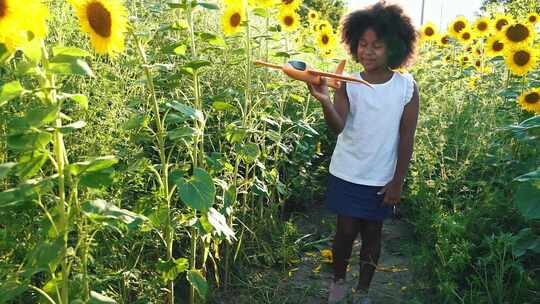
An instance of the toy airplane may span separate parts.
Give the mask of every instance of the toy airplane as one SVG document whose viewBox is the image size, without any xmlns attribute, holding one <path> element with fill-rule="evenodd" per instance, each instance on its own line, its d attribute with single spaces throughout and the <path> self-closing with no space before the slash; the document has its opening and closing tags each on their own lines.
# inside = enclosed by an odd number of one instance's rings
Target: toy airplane
<svg viewBox="0 0 540 304">
<path fill-rule="evenodd" d="M 290 77 L 294 79 L 317 85 L 321 84 L 321 77 L 329 78 L 327 82 L 328 86 L 337 89 L 341 87 L 340 81 L 359 83 L 364 84 L 371 88 L 373 87 L 368 82 L 352 77 L 342 75 L 347 60 L 342 60 L 339 64 L 336 70 L 336 73 L 323 72 L 309 68 L 305 62 L 301 61 L 290 61 L 286 64 L 282 66 L 256 60 L 253 64 L 281 70 Z"/>
</svg>

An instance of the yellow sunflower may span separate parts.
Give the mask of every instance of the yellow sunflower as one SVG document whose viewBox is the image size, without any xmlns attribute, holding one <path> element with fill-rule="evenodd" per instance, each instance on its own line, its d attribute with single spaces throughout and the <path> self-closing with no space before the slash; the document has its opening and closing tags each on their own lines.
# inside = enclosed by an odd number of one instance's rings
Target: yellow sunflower
<svg viewBox="0 0 540 304">
<path fill-rule="evenodd" d="M 442 47 L 448 47 L 450 44 L 450 36 L 447 34 L 443 34 L 445 35 L 438 35 L 437 42 L 438 45 Z"/>
<path fill-rule="evenodd" d="M 468 66 L 472 64 L 471 63 L 472 59 L 470 54 L 463 54 L 459 56 L 458 60 L 460 64 L 464 66 Z"/>
<path fill-rule="evenodd" d="M 467 29 L 467 30 L 462 31 L 459 35 L 458 38 L 460 41 L 466 44 L 471 42 L 474 38 L 472 32 Z"/>
<path fill-rule="evenodd" d="M 313 24 L 318 21 L 319 17 L 319 13 L 317 11 L 313 10 L 309 10 L 307 15 L 308 17 L 308 22 L 309 20 L 310 24 Z"/>
<path fill-rule="evenodd" d="M 237 33 L 241 28 L 242 22 L 245 21 L 245 11 L 243 6 L 238 4 L 234 4 L 236 5 L 231 5 L 226 7 L 223 14 L 221 19 L 222 25 L 223 33 L 228 36 Z"/>
<path fill-rule="evenodd" d="M 493 35 L 488 38 L 485 45 L 485 50 L 486 54 L 490 57 L 495 57 L 503 54 L 506 48 L 505 42 L 504 41 L 500 34 L 498 35 Z"/>
<path fill-rule="evenodd" d="M 317 25 L 317 29 L 316 31 L 328 30 L 332 29 L 332 26 L 329 21 L 325 20 L 320 20 L 318 24 Z"/>
<path fill-rule="evenodd" d="M 496 32 L 501 32 L 505 26 L 506 26 L 511 23 L 513 19 L 511 16 L 503 14 L 496 14 L 493 21 L 493 30 Z"/>
<path fill-rule="evenodd" d="M 280 23 L 283 31 L 287 31 L 288 32 L 293 31 L 297 29 L 300 23 L 299 20 L 300 20 L 300 16 L 293 10 L 281 10 L 278 17 Z"/>
<path fill-rule="evenodd" d="M 507 66 L 513 74 L 521 76 L 528 74 L 531 71 L 535 69 L 537 63 L 538 57 L 538 51 L 531 47 L 523 45 L 519 45 L 508 48 L 505 53 L 505 61 Z"/>
<path fill-rule="evenodd" d="M 540 115 L 540 88 L 534 88 L 525 92 L 518 98 L 518 102 L 522 109 L 526 111 L 533 112 Z"/>
<path fill-rule="evenodd" d="M 331 49 L 334 45 L 336 40 L 335 35 L 332 30 L 326 28 L 324 29 L 319 31 L 317 37 L 316 42 L 317 40 L 317 44 L 321 50 L 326 50 Z"/>
<path fill-rule="evenodd" d="M 326 59 L 330 58 L 334 58 L 335 57 L 335 53 L 333 49 L 325 49 L 327 50 L 322 50 L 320 54 L 321 57 Z"/>
<path fill-rule="evenodd" d="M 449 24 L 448 31 L 449 35 L 455 38 L 459 39 L 460 34 L 465 30 L 468 28 L 468 20 L 464 17 L 459 15 L 456 19 Z"/>
<path fill-rule="evenodd" d="M 528 14 L 526 19 L 528 23 L 534 26 L 535 25 L 540 22 L 540 15 L 534 12 Z"/>
<path fill-rule="evenodd" d="M 431 22 L 429 22 L 422 26 L 421 31 L 421 39 L 425 41 L 429 41 L 437 39 L 437 31 L 435 25 Z"/>
<path fill-rule="evenodd" d="M 124 37 L 127 30 L 128 21 L 127 18 L 127 12 L 121 0 L 81 0 L 77 1 L 71 1 L 76 11 L 82 31 L 86 33 L 90 36 L 90 40 L 93 47 L 98 54 L 108 54 L 112 56 L 124 50 Z"/>
<path fill-rule="evenodd" d="M 443 61 L 448 64 L 449 64 L 454 62 L 454 58 L 452 54 L 448 54 L 444 57 Z"/>
<path fill-rule="evenodd" d="M 18 0 L 0 0 L 0 43 L 4 44 L 8 49 L 13 50 L 30 40 L 34 38 L 43 38 L 46 33 L 46 20 L 48 17 L 48 12 L 47 7 L 37 0 L 22 1 Z"/>
<path fill-rule="evenodd" d="M 521 44 L 527 44 L 534 40 L 535 36 L 535 32 L 532 26 L 526 23 L 514 22 L 504 27 L 502 31 L 504 40 L 508 45 Z"/>
<path fill-rule="evenodd" d="M 490 31 L 491 24 L 489 18 L 485 17 L 481 17 L 476 20 L 472 26 L 472 30 L 474 31 L 475 36 L 480 37 L 486 36 Z"/>
<path fill-rule="evenodd" d="M 280 0 L 281 9 L 295 10 L 299 8 L 301 6 L 302 2 L 301 0 Z"/>
</svg>

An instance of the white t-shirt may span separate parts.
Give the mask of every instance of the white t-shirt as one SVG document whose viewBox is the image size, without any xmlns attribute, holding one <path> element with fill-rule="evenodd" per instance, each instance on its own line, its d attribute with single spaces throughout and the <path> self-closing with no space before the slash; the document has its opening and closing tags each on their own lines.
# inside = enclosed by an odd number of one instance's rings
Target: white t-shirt
<svg viewBox="0 0 540 304">
<path fill-rule="evenodd" d="M 373 186 L 383 186 L 392 180 L 396 168 L 399 136 L 399 129 L 404 107 L 411 99 L 414 91 L 414 80 L 412 75 L 395 72 L 390 80 L 381 84 L 373 84 L 371 88 L 363 84 L 347 83 L 346 88 L 350 108 L 343 131 L 339 136 L 332 156 L 329 170 L 332 175 L 352 183 Z M 362 78 L 360 73 L 354 73 L 354 77 Z"/>
</svg>

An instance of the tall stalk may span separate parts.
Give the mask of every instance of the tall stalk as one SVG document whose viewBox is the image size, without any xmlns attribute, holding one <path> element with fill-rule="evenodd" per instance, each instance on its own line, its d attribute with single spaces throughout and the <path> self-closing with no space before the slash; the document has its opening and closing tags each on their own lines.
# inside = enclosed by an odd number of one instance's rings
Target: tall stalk
<svg viewBox="0 0 540 304">
<path fill-rule="evenodd" d="M 153 76 L 149 66 L 144 47 L 135 33 L 131 32 L 132 35 L 136 44 L 138 53 L 143 63 L 143 68 L 148 88 L 150 92 L 152 110 L 154 115 L 154 120 L 157 130 L 155 134 L 158 146 L 159 156 L 161 164 L 161 174 L 158 176 L 161 195 L 160 200 L 165 198 L 167 209 L 166 227 L 163 232 L 165 239 L 167 253 L 167 257 L 169 260 L 173 260 L 173 252 L 174 230 L 172 226 L 171 211 L 171 198 L 168 181 L 168 174 L 169 164 L 166 156 L 165 145 L 166 134 L 164 125 L 159 110 L 159 104 L 156 96 Z M 169 280 L 167 284 L 169 292 L 168 295 L 168 303 L 173 304 L 174 302 L 174 280 Z"/>
</svg>

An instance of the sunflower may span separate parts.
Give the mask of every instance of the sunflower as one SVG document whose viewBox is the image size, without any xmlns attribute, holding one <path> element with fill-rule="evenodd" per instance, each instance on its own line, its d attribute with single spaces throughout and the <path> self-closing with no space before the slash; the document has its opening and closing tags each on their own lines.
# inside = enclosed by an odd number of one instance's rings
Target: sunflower
<svg viewBox="0 0 540 304">
<path fill-rule="evenodd" d="M 502 32 L 503 34 L 503 38 L 508 45 L 521 44 L 527 44 L 534 40 L 535 32 L 532 26 L 528 24 L 524 23 L 514 22 L 503 28 Z"/>
<path fill-rule="evenodd" d="M 462 54 L 458 59 L 459 63 L 464 66 L 469 66 L 471 63 L 472 59 L 470 55 L 468 54 Z"/>
<path fill-rule="evenodd" d="M 422 40 L 427 41 L 429 41 L 437 39 L 437 31 L 434 24 L 431 22 L 429 22 L 422 26 L 421 33 Z"/>
<path fill-rule="evenodd" d="M 332 29 L 332 26 L 329 21 L 325 20 L 320 20 L 318 24 L 317 25 L 317 32 L 320 31 L 327 29 Z"/>
<path fill-rule="evenodd" d="M 524 111 L 534 112 L 540 115 L 540 88 L 534 88 L 530 90 L 525 92 L 518 98 L 518 102 Z"/>
<path fill-rule="evenodd" d="M 293 31 L 297 29 L 299 25 L 300 16 L 293 10 L 281 10 L 278 17 L 280 23 L 283 30 L 288 32 Z"/>
<path fill-rule="evenodd" d="M 486 36 L 490 31 L 490 20 L 486 17 L 481 17 L 476 20 L 472 26 L 472 30 L 474 31 L 475 36 L 480 37 Z"/>
<path fill-rule="evenodd" d="M 121 0 L 81 0 L 79 1 L 71 1 L 76 11 L 82 31 L 89 34 L 91 43 L 95 50 L 99 54 L 108 54 L 113 56 L 117 53 L 122 52 L 124 48 L 124 36 L 127 29 L 127 12 Z"/>
<path fill-rule="evenodd" d="M 36 0 L 25 1 L 13 0 L 0 0 L 0 43 L 4 44 L 8 49 L 13 50 L 22 45 L 30 39 L 36 38 L 43 38 L 46 33 L 46 20 L 48 16 L 48 9 L 40 1 Z"/>
<path fill-rule="evenodd" d="M 226 7 L 221 19 L 223 31 L 226 36 L 231 35 L 240 31 L 242 23 L 245 19 L 245 11 L 242 5 L 234 4 L 236 5 L 231 5 Z"/>
<path fill-rule="evenodd" d="M 512 17 L 507 15 L 501 14 L 496 14 L 494 18 L 493 24 L 494 30 L 495 32 L 499 32 L 503 30 L 503 28 L 512 22 Z"/>
<path fill-rule="evenodd" d="M 301 6 L 302 2 L 301 0 L 280 0 L 281 9 L 295 10 L 299 8 Z"/>
<path fill-rule="evenodd" d="M 512 73 L 516 75 L 522 76 L 527 74 L 535 68 L 537 63 L 538 51 L 531 47 L 518 45 L 507 49 L 505 53 L 505 60 L 506 64 Z"/>
<path fill-rule="evenodd" d="M 449 64 L 454 62 L 454 58 L 452 54 L 448 54 L 444 57 L 443 61 L 448 64 Z"/>
<path fill-rule="evenodd" d="M 495 57 L 503 54 L 506 48 L 505 43 L 501 35 L 491 35 L 487 40 L 485 46 L 485 50 L 488 56 L 491 57 Z"/>
<path fill-rule="evenodd" d="M 335 53 L 333 49 L 325 49 L 327 50 L 322 50 L 320 54 L 321 57 L 326 59 L 330 58 L 334 58 Z"/>
<path fill-rule="evenodd" d="M 335 35 L 332 30 L 326 28 L 324 29 L 319 31 L 316 39 L 317 43 L 317 44 L 321 50 L 326 50 L 331 49 L 334 45 L 336 40 Z"/>
<path fill-rule="evenodd" d="M 526 19 L 528 23 L 534 26 L 535 25 L 539 22 L 540 22 L 540 15 L 534 12 L 528 14 Z"/>
<path fill-rule="evenodd" d="M 458 38 L 461 42 L 466 43 L 470 43 L 474 38 L 472 32 L 467 29 L 467 30 L 462 31 L 459 35 Z"/>
<path fill-rule="evenodd" d="M 443 34 L 445 35 L 438 35 L 437 42 L 438 45 L 442 47 L 448 47 L 450 44 L 450 36 L 447 34 Z"/>
<path fill-rule="evenodd" d="M 461 32 L 467 29 L 468 27 L 468 21 L 465 17 L 461 16 L 458 16 L 454 21 L 449 24 L 448 31 L 449 33 L 452 37 L 459 38 Z"/>
<path fill-rule="evenodd" d="M 308 21 L 311 23 L 309 24 L 313 24 L 318 21 L 319 17 L 319 13 L 317 11 L 313 10 L 309 10 L 308 15 L 307 13 L 308 19 Z"/>
</svg>

